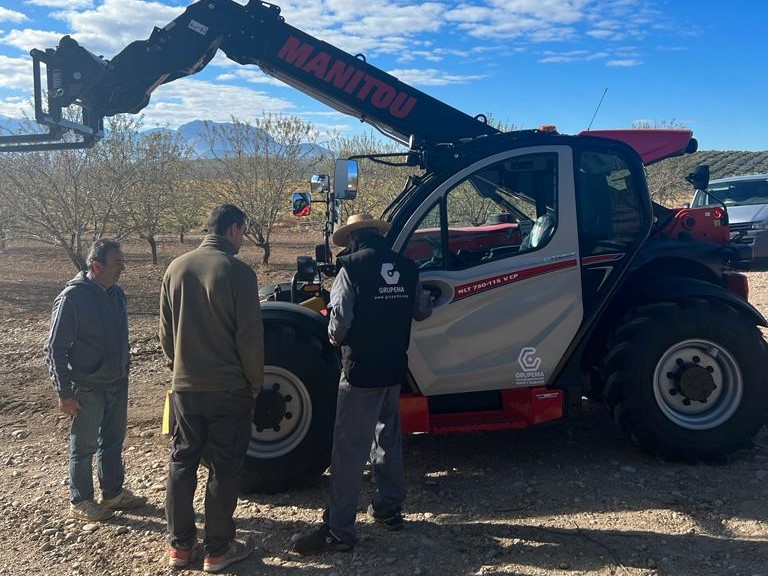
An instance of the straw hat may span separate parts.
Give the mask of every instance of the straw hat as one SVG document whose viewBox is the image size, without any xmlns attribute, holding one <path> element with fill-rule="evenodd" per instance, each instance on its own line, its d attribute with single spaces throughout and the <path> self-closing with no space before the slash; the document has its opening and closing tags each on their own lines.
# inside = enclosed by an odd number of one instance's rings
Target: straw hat
<svg viewBox="0 0 768 576">
<path fill-rule="evenodd" d="M 343 247 L 347 246 L 350 241 L 350 235 L 353 231 L 368 228 L 375 228 L 382 235 L 386 233 L 389 229 L 389 223 L 379 219 L 375 219 L 368 213 L 354 214 L 349 217 L 346 224 L 335 231 L 332 237 L 332 241 L 336 246 Z"/>
</svg>

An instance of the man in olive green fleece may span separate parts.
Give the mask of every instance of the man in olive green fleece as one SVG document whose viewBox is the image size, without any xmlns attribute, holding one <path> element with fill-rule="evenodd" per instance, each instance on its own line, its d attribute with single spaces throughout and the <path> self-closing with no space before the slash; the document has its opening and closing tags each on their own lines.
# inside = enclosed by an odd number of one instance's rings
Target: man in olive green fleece
<svg viewBox="0 0 768 576">
<path fill-rule="evenodd" d="M 175 418 L 166 496 L 166 514 L 170 541 L 169 564 L 173 567 L 185 567 L 199 557 L 193 502 L 199 463 L 204 450 L 209 464 L 205 508 L 204 571 L 217 572 L 248 556 L 253 550 L 252 542 L 235 539 L 234 511 L 237 503 L 237 476 L 242 466 L 250 436 L 254 400 L 263 385 L 263 330 L 256 273 L 236 256 L 247 229 L 245 214 L 235 205 L 216 206 L 209 217 L 207 234 L 198 248 L 174 260 L 166 270 L 161 289 L 159 336 L 164 353 L 173 372 L 172 403 Z"/>
</svg>

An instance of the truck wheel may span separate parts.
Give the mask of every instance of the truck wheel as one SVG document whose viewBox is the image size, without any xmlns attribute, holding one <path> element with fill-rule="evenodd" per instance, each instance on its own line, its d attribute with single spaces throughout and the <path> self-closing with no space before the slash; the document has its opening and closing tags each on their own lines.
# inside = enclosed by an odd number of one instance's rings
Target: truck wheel
<svg viewBox="0 0 768 576">
<path fill-rule="evenodd" d="M 726 303 L 701 299 L 687 299 L 682 301 L 657 303 L 639 307 L 630 312 L 611 336 L 604 362 L 604 373 L 608 375 L 604 391 L 604 397 L 616 420 L 637 445 L 665 457 L 688 460 L 721 460 L 728 454 L 751 443 L 751 438 L 765 422 L 768 396 L 764 375 L 768 360 L 767 348 L 758 329 L 752 322 Z"/>
<path fill-rule="evenodd" d="M 265 377 L 263 389 L 256 401 L 252 426 L 252 434 L 240 479 L 240 490 L 244 493 L 276 493 L 307 484 L 321 476 L 330 463 L 334 418 L 339 374 L 336 356 L 316 338 L 290 325 L 274 324 L 265 326 Z"/>
</svg>

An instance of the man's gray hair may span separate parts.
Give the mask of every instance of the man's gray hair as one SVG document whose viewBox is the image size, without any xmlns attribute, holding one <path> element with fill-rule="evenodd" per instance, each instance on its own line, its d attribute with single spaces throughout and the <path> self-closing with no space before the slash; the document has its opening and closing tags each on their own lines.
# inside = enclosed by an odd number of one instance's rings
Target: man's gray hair
<svg viewBox="0 0 768 576">
<path fill-rule="evenodd" d="M 89 270 L 93 270 L 93 262 L 97 261 L 103 264 L 107 264 L 107 257 L 110 251 L 117 250 L 121 250 L 121 244 L 116 240 L 108 238 L 100 238 L 94 242 L 91 246 L 87 256 L 87 265 Z"/>
</svg>

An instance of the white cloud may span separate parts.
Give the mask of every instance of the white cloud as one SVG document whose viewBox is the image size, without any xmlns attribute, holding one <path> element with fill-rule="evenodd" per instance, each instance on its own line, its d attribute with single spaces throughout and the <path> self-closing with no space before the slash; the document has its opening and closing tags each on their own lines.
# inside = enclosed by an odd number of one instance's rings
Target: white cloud
<svg viewBox="0 0 768 576">
<path fill-rule="evenodd" d="M 27 52 L 33 48 L 43 49 L 57 46 L 60 39 L 63 34 L 56 32 L 33 29 L 22 29 L 24 30 L 13 29 L 5 36 L 0 39 L 4 43 L 15 47 Z"/>
<path fill-rule="evenodd" d="M 279 2 L 281 13 L 290 25 L 352 54 L 363 53 L 370 55 L 379 53 L 400 54 L 421 44 L 420 35 L 439 31 L 444 25 L 445 5 L 439 2 L 427 2 L 418 4 L 412 0 L 405 2 L 398 0 L 384 0 L 362 3 L 345 0 L 287 0 Z"/>
<path fill-rule="evenodd" d="M 635 59 L 618 59 L 616 60 L 610 60 L 606 62 L 606 65 L 612 67 L 632 67 L 641 65 L 642 61 Z"/>
<path fill-rule="evenodd" d="M 159 87 L 153 94 L 150 104 L 142 111 L 147 125 L 168 125 L 174 127 L 198 118 L 216 121 L 229 121 L 232 116 L 242 119 L 249 119 L 261 116 L 265 113 L 288 113 L 293 105 L 286 100 L 271 97 L 261 92 L 243 87 L 220 85 L 191 78 L 186 78 Z"/>
<path fill-rule="evenodd" d="M 23 13 L 5 8 L 0 5 L 0 22 L 5 21 L 7 22 L 20 23 L 28 20 L 28 17 Z"/>
<path fill-rule="evenodd" d="M 604 29 L 594 29 L 586 32 L 587 35 L 593 38 L 600 40 L 609 40 L 616 39 L 620 36 L 616 31 L 612 30 Z"/>
<path fill-rule="evenodd" d="M 403 82 L 413 85 L 430 86 L 442 86 L 454 84 L 462 84 L 478 80 L 484 78 L 484 75 L 456 75 L 448 74 L 436 69 L 397 69 L 387 72 Z"/>
<path fill-rule="evenodd" d="M 18 90 L 25 90 L 31 93 L 33 88 L 33 78 L 32 59 L 29 57 L 23 57 L 13 58 L 0 55 L 0 70 L 2 70 L 2 74 L 0 74 L 0 88 L 4 88 Z"/>
<path fill-rule="evenodd" d="M 11 118 L 15 118 L 34 117 L 34 106 L 33 102 L 30 98 L 22 97 L 8 97 L 0 100 L 0 115 Z"/>
<path fill-rule="evenodd" d="M 142 0 L 106 0 L 95 8 L 86 10 L 64 10 L 55 14 L 57 18 L 67 23 L 71 35 L 91 52 L 110 58 L 131 42 L 147 38 L 150 34 L 153 26 L 164 26 L 180 14 L 184 8 L 168 6 L 164 4 Z"/>
<path fill-rule="evenodd" d="M 539 63 L 565 63 L 585 60 L 591 55 L 587 50 L 575 50 L 566 52 L 558 53 L 550 51 L 545 51 L 543 57 L 538 60 Z"/>
<path fill-rule="evenodd" d="M 573 25 L 585 20 L 585 9 L 589 4 L 588 0 L 489 0 L 487 7 L 460 5 L 446 13 L 446 20 L 456 23 L 458 27 L 476 38 L 511 39 L 522 38 L 537 42 L 568 39 L 575 35 Z"/>
<path fill-rule="evenodd" d="M 93 5 L 93 0 L 26 0 L 26 3 L 30 5 L 51 8 L 70 10 L 89 8 Z"/>
<path fill-rule="evenodd" d="M 261 70 L 251 66 L 252 67 L 238 69 L 228 72 L 220 74 L 216 77 L 216 81 L 223 81 L 244 80 L 250 83 L 257 84 L 262 84 L 275 86 L 286 87 L 285 83 L 264 73 Z"/>
</svg>

